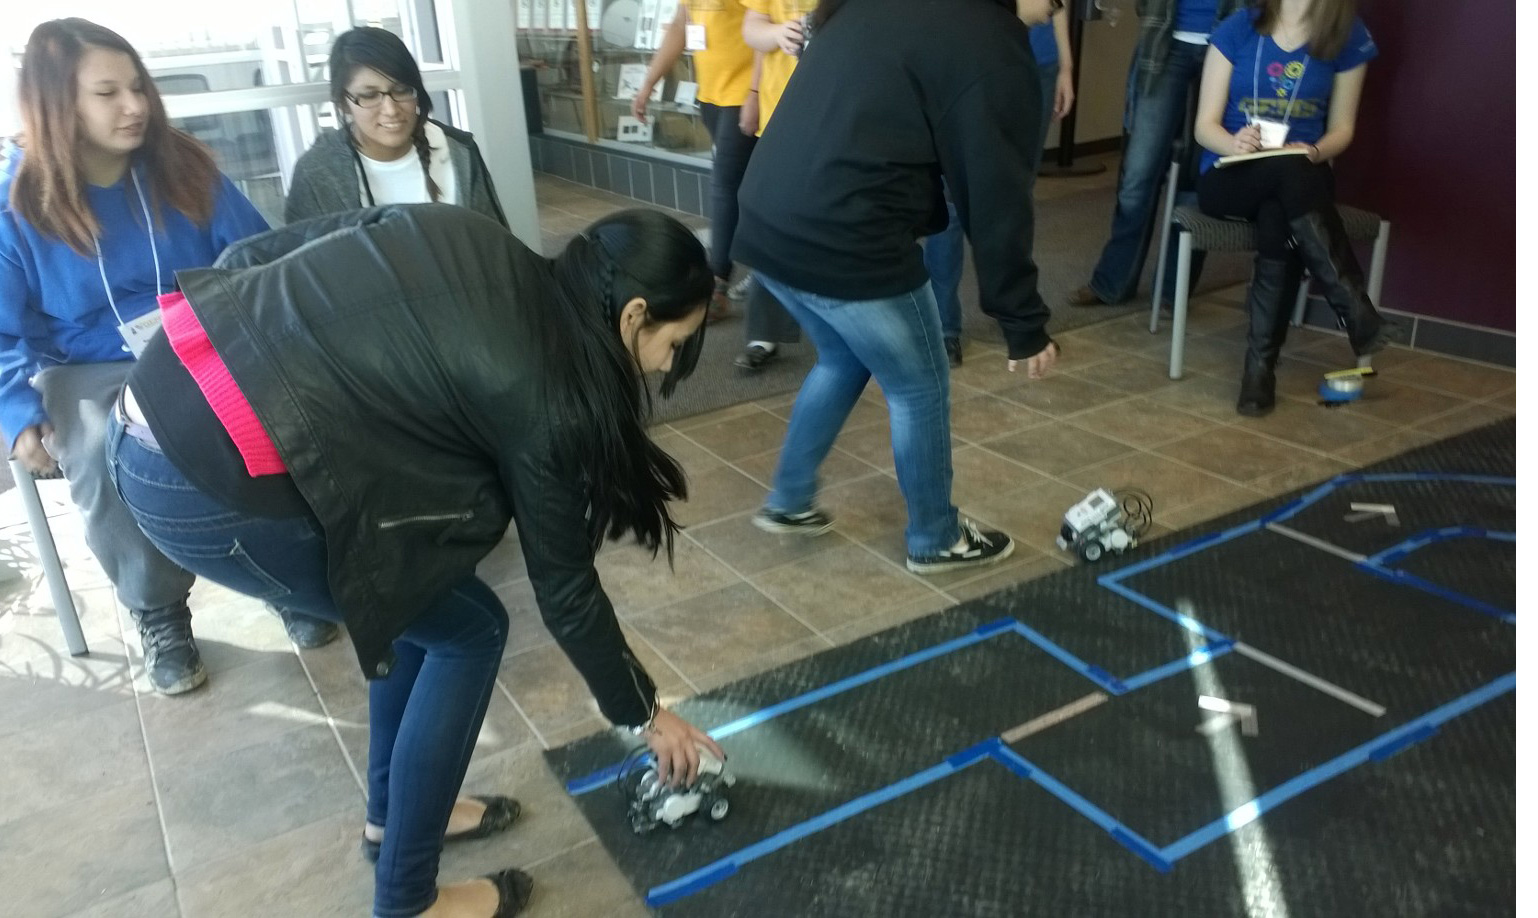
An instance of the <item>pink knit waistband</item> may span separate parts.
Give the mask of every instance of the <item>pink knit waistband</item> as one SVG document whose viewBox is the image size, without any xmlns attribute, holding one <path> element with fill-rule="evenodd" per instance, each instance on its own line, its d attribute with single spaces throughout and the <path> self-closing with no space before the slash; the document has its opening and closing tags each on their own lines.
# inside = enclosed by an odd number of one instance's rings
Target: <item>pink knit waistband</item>
<svg viewBox="0 0 1538 918">
<path fill-rule="evenodd" d="M 209 340 L 205 330 L 182 293 L 178 292 L 159 296 L 165 332 L 173 350 L 188 370 L 210 406 L 240 452 L 248 472 L 253 477 L 286 473 L 286 468 L 275 445 Z"/>
</svg>

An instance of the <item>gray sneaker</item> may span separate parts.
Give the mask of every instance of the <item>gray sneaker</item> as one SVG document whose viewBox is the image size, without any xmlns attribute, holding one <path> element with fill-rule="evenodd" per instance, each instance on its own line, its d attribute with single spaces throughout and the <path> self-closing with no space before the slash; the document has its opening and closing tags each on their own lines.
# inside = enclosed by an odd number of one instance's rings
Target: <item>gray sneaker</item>
<svg viewBox="0 0 1538 918">
<path fill-rule="evenodd" d="M 184 601 L 173 605 L 151 610 L 129 610 L 138 628 L 145 659 L 145 669 L 155 690 L 166 695 L 176 695 L 194 690 L 206 682 L 207 675 L 192 633 L 189 609 Z"/>
<path fill-rule="evenodd" d="M 798 513 L 786 513 L 763 507 L 753 518 L 753 524 L 762 530 L 778 534 L 793 534 L 811 536 L 821 535 L 832 528 L 833 522 L 830 516 L 823 512 L 815 509 Z"/>
<path fill-rule="evenodd" d="M 753 283 L 753 275 L 749 273 L 735 283 L 731 284 L 727 291 L 727 295 L 730 300 L 740 303 L 746 301 L 750 294 Z"/>
<path fill-rule="evenodd" d="M 920 574 L 933 574 L 997 563 L 1011 555 L 1015 547 L 1012 538 L 1003 532 L 981 528 L 970 519 L 960 518 L 963 543 L 962 547 L 946 549 L 935 555 L 920 558 L 909 554 L 906 565 L 910 571 Z"/>
</svg>

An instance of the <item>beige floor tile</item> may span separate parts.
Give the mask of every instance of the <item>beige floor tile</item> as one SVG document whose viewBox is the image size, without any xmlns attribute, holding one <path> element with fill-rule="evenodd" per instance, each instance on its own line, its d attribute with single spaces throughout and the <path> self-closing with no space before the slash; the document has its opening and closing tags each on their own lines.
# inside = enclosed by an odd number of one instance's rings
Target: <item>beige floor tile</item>
<svg viewBox="0 0 1538 918">
<path fill-rule="evenodd" d="M 1415 425 L 1416 428 L 1439 439 L 1445 438 L 1512 417 L 1512 412 L 1491 405 L 1475 404 L 1437 417 L 1426 419 Z"/>
<path fill-rule="evenodd" d="M 373 870 L 358 852 L 364 814 L 361 800 L 345 811 L 328 815 L 236 851 L 223 851 L 220 859 L 178 872 L 178 887 L 187 918 L 241 918 L 252 915 L 356 916 L 370 914 L 374 891 Z"/>
<path fill-rule="evenodd" d="M 1162 319 L 1158 332 L 1150 333 L 1148 329 L 1149 316 L 1146 307 L 1133 314 L 1103 322 L 1075 331 L 1079 337 L 1091 337 L 1105 345 L 1124 351 L 1145 352 L 1162 347 L 1167 354 L 1171 333 L 1171 322 Z"/>
<path fill-rule="evenodd" d="M 1167 512 L 1162 512 L 1156 503 L 1153 521 L 1175 531 L 1182 530 L 1252 505 L 1264 499 L 1261 495 L 1246 487 L 1228 484 L 1214 485 L 1198 499 Z"/>
<path fill-rule="evenodd" d="M 663 449 L 677 461 L 691 480 L 696 477 L 719 469 L 725 466 L 725 462 L 682 434 L 672 431 L 653 433 L 652 438 L 656 445 Z"/>
<path fill-rule="evenodd" d="M 1156 391 L 1147 396 L 1153 401 L 1221 423 L 1229 423 L 1240 417 L 1235 410 L 1240 382 L 1237 376 L 1230 378 L 1221 378 L 1197 373 L 1187 372 L 1177 384 Z"/>
<path fill-rule="evenodd" d="M 182 914 L 176 895 L 176 886 L 169 877 L 120 895 L 104 898 L 77 912 L 72 913 L 68 918 L 125 918 L 129 916 L 141 916 L 157 918 L 173 918 Z"/>
<path fill-rule="evenodd" d="M 896 469 L 889 426 L 884 423 L 876 423 L 852 430 L 847 429 L 842 430 L 835 442 L 835 448 L 857 458 L 875 468 L 885 472 L 890 472 Z"/>
<path fill-rule="evenodd" d="M 993 393 L 1020 386 L 1025 379 L 1021 371 L 1011 372 L 1007 369 L 1007 361 L 999 360 L 975 360 L 951 371 L 951 379 L 953 392 L 960 386 L 986 393 Z"/>
<path fill-rule="evenodd" d="M 147 781 L 80 798 L 7 824 L 0 838 L 0 900 L 7 914 L 35 918 L 52 918 L 102 904 L 118 896 L 167 878 L 169 874 L 153 790 Z"/>
<path fill-rule="evenodd" d="M 598 556 L 596 564 L 603 586 L 616 609 L 623 615 L 669 604 L 722 587 L 736 579 L 734 574 L 691 541 L 682 538 L 675 543 L 674 566 L 670 568 L 664 551 L 655 557 L 641 546 L 633 543 L 608 543 Z"/>
<path fill-rule="evenodd" d="M 495 591 L 509 615 L 509 633 L 505 653 L 509 655 L 551 642 L 553 639 L 541 616 L 531 582 L 525 578 L 505 585 Z"/>
<path fill-rule="evenodd" d="M 774 534 L 758 529 L 752 522 L 752 514 L 743 514 L 701 527 L 691 527 L 685 535 L 742 575 L 748 576 L 801 559 L 816 553 L 849 544 L 849 540 L 836 532 L 828 532 L 816 537 L 793 534 Z"/>
<path fill-rule="evenodd" d="M 692 682 L 708 678 L 719 670 L 735 668 L 754 656 L 813 637 L 815 633 L 749 584 L 743 583 L 633 617 L 630 624 Z M 794 566 L 803 569 L 807 562 L 803 559 Z"/>
<path fill-rule="evenodd" d="M 1133 398 L 1088 411 L 1075 416 L 1070 423 L 1074 427 L 1117 440 L 1130 446 L 1146 449 L 1175 440 L 1193 436 L 1213 429 L 1217 422 L 1210 418 L 1187 412 L 1149 398 Z"/>
<path fill-rule="evenodd" d="M 1025 563 L 1017 567 L 998 570 L 947 588 L 945 592 L 959 603 L 989 595 L 1008 587 L 1025 583 L 1066 570 L 1074 565 L 1074 559 L 1065 552 L 1055 551 L 1053 554 L 1034 553 Z"/>
<path fill-rule="evenodd" d="M 1221 377 L 1228 376 L 1238 377 L 1243 365 L 1245 348 L 1242 341 L 1234 341 L 1218 335 L 1192 335 L 1188 333 L 1183 354 L 1183 366 L 1190 371 Z M 1155 352 L 1164 365 L 1166 381 L 1168 365 L 1168 350 Z M 1146 361 L 1150 355 L 1149 351 L 1142 351 L 1139 358 Z"/>
<path fill-rule="evenodd" d="M 931 592 L 928 586 L 860 546 L 846 546 L 817 554 L 797 563 L 755 576 L 752 581 L 762 592 L 789 610 L 799 619 L 821 632 L 922 598 Z"/>
<path fill-rule="evenodd" d="M 1065 422 L 1055 422 L 1050 425 L 988 441 L 981 444 L 987 449 L 1046 474 L 1057 476 L 1132 452 L 1132 447 Z M 1001 475 L 994 483 L 992 494 L 1006 492 L 1034 482 L 1035 476 L 1014 476 L 1008 479 Z"/>
<path fill-rule="evenodd" d="M 1318 484 L 1351 470 L 1351 465 L 1338 459 L 1317 457 L 1275 474 L 1265 476 L 1248 482 L 1248 487 L 1259 495 L 1274 496 L 1288 493 L 1298 489 Z"/>
<path fill-rule="evenodd" d="M 324 716 L 300 660 L 292 650 L 285 653 L 269 653 L 255 662 L 235 669 L 220 670 L 211 665 L 209 682 L 202 689 L 180 696 L 143 695 L 139 703 L 150 754 L 157 768 L 184 767 L 222 756 L 241 748 L 265 743 L 302 725 L 325 724 Z"/>
<path fill-rule="evenodd" d="M 729 462 L 778 448 L 783 444 L 787 424 L 785 420 L 765 411 L 757 410 L 753 413 L 707 425 L 689 428 L 685 433 L 689 438 L 714 454 Z"/>
<path fill-rule="evenodd" d="M 711 427 L 726 421 L 768 413 L 752 402 L 745 402 L 697 415 L 671 421 L 667 426 L 676 431 L 686 433 L 696 428 Z"/>
<path fill-rule="evenodd" d="M 831 642 L 821 634 L 806 639 L 746 658 L 733 666 L 721 668 L 700 678 L 696 683 L 701 693 L 712 691 L 723 686 L 807 657 L 832 647 Z"/>
<path fill-rule="evenodd" d="M 684 526 L 696 526 L 757 508 L 762 505 L 766 491 L 765 486 L 733 468 L 724 466 L 698 475 L 691 475 L 688 480 L 688 500 L 673 503 L 671 510 L 675 521 Z"/>
<path fill-rule="evenodd" d="M 885 404 L 879 399 L 862 396 L 851 411 L 842 428 L 847 430 L 860 428 L 875 423 L 885 422 L 889 416 L 889 412 Z M 777 407 L 765 409 L 774 415 L 788 422 L 792 413 L 792 404 L 788 403 Z M 799 393 L 791 393 L 792 397 Z"/>
<path fill-rule="evenodd" d="M 1115 346 L 1099 334 L 1100 325 L 1091 325 L 1053 336 L 1060 346 L 1060 352 L 1056 366 L 1057 371 L 1077 375 L 1083 374 L 1087 378 L 1094 379 L 1099 369 L 1112 370 L 1106 365 L 1127 361 L 1128 353 L 1125 348 Z M 1150 342 L 1146 337 L 1138 343 L 1145 346 Z"/>
<path fill-rule="evenodd" d="M 1263 433 L 1270 437 L 1321 452 L 1334 452 L 1364 441 L 1384 436 L 1394 431 L 1397 426 L 1354 411 L 1352 405 L 1333 408 L 1286 399 L 1279 399 L 1275 410 L 1269 415 L 1259 418 L 1240 418 L 1234 423 L 1237 427 Z"/>
<path fill-rule="evenodd" d="M 300 727 L 256 745 L 248 745 L 231 752 L 186 763 L 171 755 L 158 756 L 154 763 L 173 867 L 178 873 L 226 857 L 235 851 L 270 839 L 338 812 L 361 813 L 362 794 L 328 725 Z"/>
<path fill-rule="evenodd" d="M 881 470 L 846 452 L 836 448 L 826 458 L 818 470 L 820 482 L 823 487 L 830 487 L 873 474 L 879 474 Z M 757 482 L 766 490 L 772 486 L 773 476 L 782 450 L 776 449 L 771 451 L 737 460 L 733 466 Z"/>
<path fill-rule="evenodd" d="M 1515 371 L 1422 352 L 1423 356 L 1406 365 L 1404 372 L 1413 376 L 1414 384 L 1469 398 L 1482 399 L 1504 392 L 1515 384 Z M 1379 365 L 1376 356 L 1373 364 Z"/>
<path fill-rule="evenodd" d="M 35 573 L 0 611 L 0 662 L 14 664 L 51 659 L 71 659 L 51 597 L 39 569 Z M 91 659 L 127 663 L 119 608 L 110 586 L 81 590 L 72 583 L 71 592 Z M 136 645 L 138 640 L 136 632 L 130 631 L 130 637 Z"/>
<path fill-rule="evenodd" d="M 953 398 L 951 406 L 951 431 L 953 436 L 972 442 L 978 442 L 1042 425 L 1051 421 L 1049 416 L 989 395 L 959 395 Z"/>
<path fill-rule="evenodd" d="M 1029 485 L 1041 480 L 1043 476 L 1040 472 L 1027 468 L 991 449 L 972 446 L 954 450 L 952 456 L 953 481 L 952 486 L 952 501 L 958 505 L 974 505 L 988 501 L 997 495 Z M 1015 435 L 1019 437 L 1031 437 L 1028 433 Z"/>
<path fill-rule="evenodd" d="M 112 653 L 105 640 L 93 642 L 92 654 L 71 658 L 63 649 L 33 638 L 11 635 L 0 636 L 0 712 L 0 746 L 10 735 L 67 721 L 101 708 L 132 700 L 134 696 L 125 651 L 120 645 Z M 15 619 L 20 613 L 12 613 L 2 618 Z"/>
<path fill-rule="evenodd" d="M 825 489 L 819 498 L 819 503 L 833 518 L 836 531 L 854 541 L 865 541 L 891 531 L 902 531 L 907 525 L 906 509 L 896 479 L 883 475 L 863 478 L 832 488 Z"/>
<path fill-rule="evenodd" d="M 139 724 L 137 705 L 131 700 L 121 700 L 112 705 L 80 713 L 67 719 L 8 736 L 0 747 L 0 827 L 37 812 L 114 788 L 130 789 L 148 784 L 150 775 Z"/>
<path fill-rule="evenodd" d="M 1126 394 L 1145 395 L 1178 383 L 1168 377 L 1168 361 L 1162 354 L 1156 358 L 1145 355 L 1120 353 L 1117 358 L 1088 368 L 1067 367 L 1069 374 L 1083 380 L 1101 385 L 1109 386 Z"/>
<path fill-rule="evenodd" d="M 549 743 L 551 734 L 600 714 L 597 704 L 584 680 L 558 645 L 553 643 L 505 658 L 499 670 L 500 679 L 523 714 Z M 627 634 L 627 642 L 661 691 L 679 689 L 687 684 L 683 676 L 657 655 L 645 641 Z"/>
<path fill-rule="evenodd" d="M 481 580 L 494 589 L 528 576 L 527 569 L 520 542 L 517 538 L 515 530 L 510 527 L 508 534 L 476 567 L 476 574 Z"/>
<path fill-rule="evenodd" d="M 303 667 L 327 709 L 333 713 L 367 703 L 367 684 L 353 648 L 348 641 L 338 640 L 323 647 L 300 651 Z"/>
<path fill-rule="evenodd" d="M 1156 453 L 1239 483 L 1244 483 L 1283 472 L 1290 468 L 1318 458 L 1317 453 L 1300 449 L 1248 431 L 1232 427 L 1221 427 L 1155 448 Z"/>
<path fill-rule="evenodd" d="M 1410 376 L 1413 366 L 1401 374 L 1393 375 L 1385 372 L 1365 380 L 1362 397 L 1351 405 L 1353 410 L 1373 418 L 1398 425 L 1409 425 L 1471 404 L 1463 398 L 1419 387 L 1419 375 Z"/>
<path fill-rule="evenodd" d="M 1068 477 L 1069 481 L 1080 485 L 1084 490 L 1078 497 L 1097 487 L 1104 487 L 1116 493 L 1129 488 L 1140 490 L 1152 497 L 1156 519 L 1164 512 L 1178 508 L 1231 485 L 1212 475 L 1152 454 L 1141 453 L 1123 457 L 1078 471 Z M 1059 524 L 1063 513 L 1072 502 L 1062 505 L 1058 512 Z M 1058 528 L 1054 525 L 1052 532 L 1054 539 Z"/>
<path fill-rule="evenodd" d="M 547 748 L 559 748 L 592 735 L 612 729 L 614 725 L 598 713 L 595 705 L 591 715 L 543 733 Z M 677 698 L 689 697 L 693 691 L 678 690 L 674 692 L 659 692 L 658 700 L 666 706 L 670 706 L 676 702 Z"/>
<path fill-rule="evenodd" d="M 528 918 L 647 918 L 652 914 L 645 906 L 600 844 L 596 840 L 532 866 L 530 872 L 534 879 L 534 892 L 526 911 L 519 914 Z"/>
<path fill-rule="evenodd" d="M 1517 406 L 1517 391 L 1514 387 L 1485 400 L 1485 404 L 1496 408 L 1505 410 L 1515 414 Z"/>
<path fill-rule="evenodd" d="M 1061 418 L 1127 398 L 1127 394 L 1114 388 L 1063 374 L 1055 374 L 1011 388 L 996 392 L 1001 397 L 1057 418 Z"/>
<path fill-rule="evenodd" d="M 862 638 L 903 625 L 942 610 L 955 604 L 949 596 L 937 592 L 914 601 L 861 619 L 828 631 L 825 636 L 835 645 L 849 644 Z"/>
<path fill-rule="evenodd" d="M 1354 466 L 1366 466 L 1409 450 L 1435 442 L 1437 438 L 1424 431 L 1413 429 L 1401 429 L 1385 437 L 1378 438 L 1353 445 L 1336 453 L 1339 458 Z"/>
</svg>

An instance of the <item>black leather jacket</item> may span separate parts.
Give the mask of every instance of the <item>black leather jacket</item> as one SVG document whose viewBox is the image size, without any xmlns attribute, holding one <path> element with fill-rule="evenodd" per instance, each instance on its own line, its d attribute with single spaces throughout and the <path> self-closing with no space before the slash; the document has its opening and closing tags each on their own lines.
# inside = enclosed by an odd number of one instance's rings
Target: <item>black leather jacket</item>
<svg viewBox="0 0 1538 918">
<path fill-rule="evenodd" d="M 544 390 L 546 360 L 536 325 L 544 311 L 563 307 L 550 265 L 489 218 L 449 205 L 406 205 L 347 212 L 290 225 L 231 246 L 213 268 L 179 272 L 179 285 L 325 531 L 330 583 L 366 677 L 384 676 L 392 666 L 391 643 L 438 593 L 472 573 L 514 520 L 544 623 L 590 686 L 605 716 L 620 724 L 643 724 L 655 706 L 655 685 L 627 645 L 593 565 L 595 546 L 586 518 L 587 494 L 570 469 L 557 467 L 551 456 L 552 417 Z"/>
</svg>

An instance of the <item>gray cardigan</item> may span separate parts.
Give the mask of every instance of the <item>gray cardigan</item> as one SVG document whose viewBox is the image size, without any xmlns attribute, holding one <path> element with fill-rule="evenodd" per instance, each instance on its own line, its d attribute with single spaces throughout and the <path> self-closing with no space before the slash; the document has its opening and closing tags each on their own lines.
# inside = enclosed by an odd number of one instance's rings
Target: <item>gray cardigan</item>
<svg viewBox="0 0 1538 918">
<path fill-rule="evenodd" d="M 286 198 L 285 219 L 287 223 L 368 206 L 360 196 L 357 160 L 345 131 L 328 131 L 321 134 L 311 148 L 303 154 L 295 165 L 292 182 Z M 458 182 L 460 204 L 508 226 L 485 163 L 471 134 L 434 121 L 448 140 L 450 162 Z"/>
</svg>

